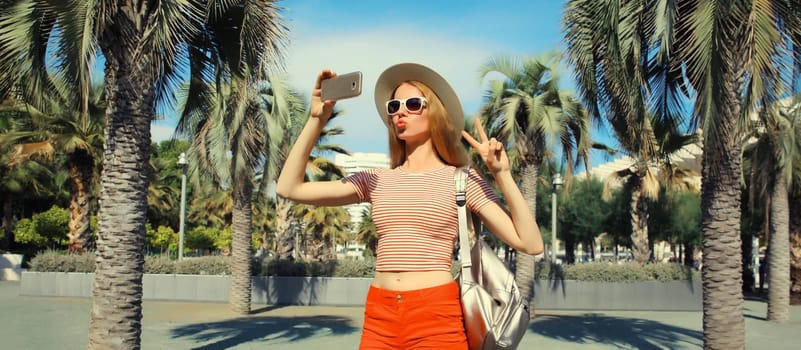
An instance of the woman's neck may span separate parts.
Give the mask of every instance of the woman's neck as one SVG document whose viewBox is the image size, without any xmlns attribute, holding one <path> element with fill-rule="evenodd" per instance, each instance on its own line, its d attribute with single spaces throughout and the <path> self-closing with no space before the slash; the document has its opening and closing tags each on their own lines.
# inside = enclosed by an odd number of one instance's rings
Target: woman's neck
<svg viewBox="0 0 801 350">
<path fill-rule="evenodd" d="M 430 139 L 426 141 L 426 142 L 414 145 L 406 144 L 406 159 L 401 166 L 403 170 L 413 172 L 424 172 L 440 168 L 445 164 L 438 156 Z"/>
</svg>

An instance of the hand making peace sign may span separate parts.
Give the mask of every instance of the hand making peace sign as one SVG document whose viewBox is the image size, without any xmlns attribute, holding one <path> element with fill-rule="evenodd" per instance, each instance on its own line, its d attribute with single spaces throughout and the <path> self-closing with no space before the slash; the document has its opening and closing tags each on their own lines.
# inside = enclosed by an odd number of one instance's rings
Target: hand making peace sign
<svg viewBox="0 0 801 350">
<path fill-rule="evenodd" d="M 462 130 L 462 136 L 484 160 L 488 169 L 494 174 L 503 171 L 507 171 L 510 169 L 509 160 L 504 148 L 504 145 L 495 138 L 488 138 L 481 124 L 480 120 L 476 120 L 475 125 L 477 131 L 481 142 L 479 142 L 466 131 Z"/>
</svg>

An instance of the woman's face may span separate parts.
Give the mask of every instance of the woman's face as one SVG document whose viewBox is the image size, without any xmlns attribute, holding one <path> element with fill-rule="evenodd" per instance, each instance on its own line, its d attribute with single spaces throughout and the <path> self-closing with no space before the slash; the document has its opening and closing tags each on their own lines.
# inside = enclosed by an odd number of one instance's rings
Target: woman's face
<svg viewBox="0 0 801 350">
<path fill-rule="evenodd" d="M 391 116 L 391 120 L 395 127 L 398 137 L 408 143 L 413 142 L 421 142 L 427 140 L 430 136 L 430 128 L 428 114 L 428 108 L 424 107 L 420 111 L 414 112 L 410 112 L 404 104 L 397 112 Z M 394 99 L 405 101 L 409 98 L 414 97 L 423 97 L 422 92 L 414 86 L 403 82 L 395 91 Z"/>
</svg>

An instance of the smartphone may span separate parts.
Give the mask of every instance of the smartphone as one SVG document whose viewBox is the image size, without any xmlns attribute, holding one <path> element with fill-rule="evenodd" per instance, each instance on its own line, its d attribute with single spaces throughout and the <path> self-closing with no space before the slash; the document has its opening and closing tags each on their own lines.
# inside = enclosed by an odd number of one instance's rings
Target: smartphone
<svg viewBox="0 0 801 350">
<path fill-rule="evenodd" d="M 321 84 L 321 97 L 323 101 L 328 100 L 338 100 L 355 97 L 360 95 L 362 90 L 362 73 L 358 71 L 356 72 L 342 74 L 330 79 L 323 80 Z"/>
</svg>

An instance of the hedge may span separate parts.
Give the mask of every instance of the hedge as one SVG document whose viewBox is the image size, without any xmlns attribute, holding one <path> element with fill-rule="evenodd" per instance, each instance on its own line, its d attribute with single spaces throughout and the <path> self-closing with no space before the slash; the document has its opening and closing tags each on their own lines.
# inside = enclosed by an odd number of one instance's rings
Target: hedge
<svg viewBox="0 0 801 350">
<path fill-rule="evenodd" d="M 700 275 L 697 271 L 679 264 L 671 263 L 662 263 L 648 264 L 641 266 L 635 263 L 614 264 L 603 262 L 595 262 L 570 265 L 553 265 L 546 261 L 540 261 L 535 270 L 535 279 L 548 279 L 615 282 L 627 282 L 655 280 L 660 281 L 700 279 Z M 252 272 L 254 276 L 316 276 L 339 277 L 373 277 L 375 263 L 374 259 L 362 260 L 341 259 L 324 262 L 315 262 L 276 260 L 269 258 L 253 258 Z M 190 274 L 213 275 L 230 275 L 229 256 L 185 257 L 181 262 L 165 256 L 145 256 L 144 272 L 150 274 Z M 93 253 L 77 255 L 54 251 L 47 251 L 39 254 L 30 260 L 30 270 L 44 272 L 94 272 L 95 257 Z M 458 271 L 458 264 L 454 264 L 453 272 Z"/>
</svg>

